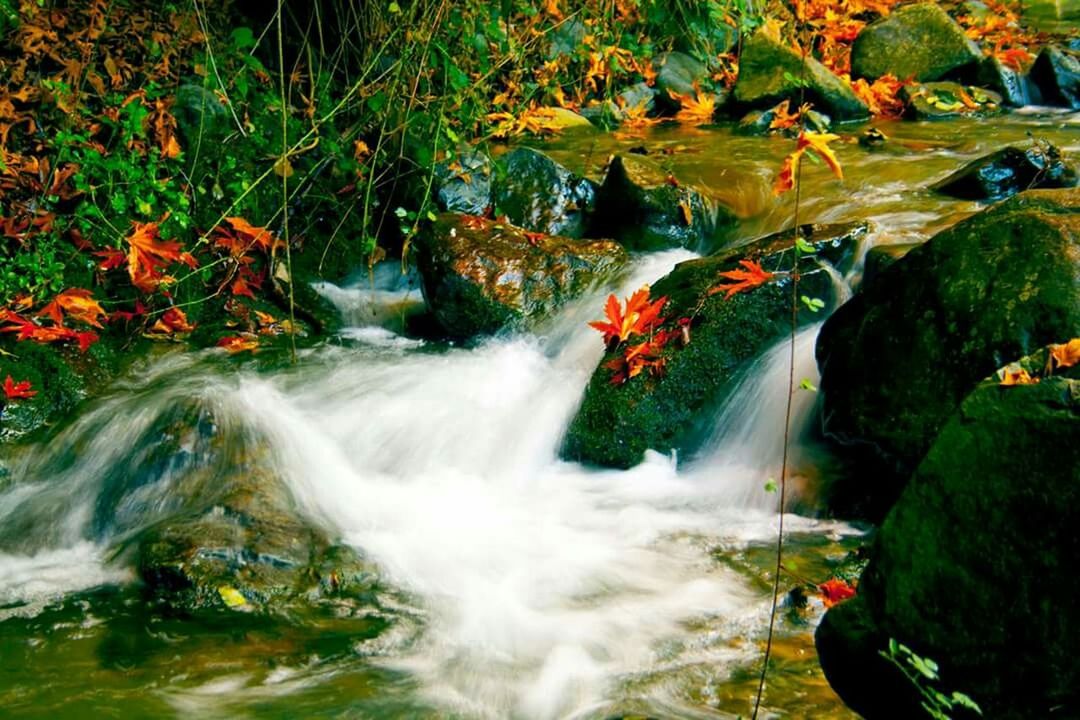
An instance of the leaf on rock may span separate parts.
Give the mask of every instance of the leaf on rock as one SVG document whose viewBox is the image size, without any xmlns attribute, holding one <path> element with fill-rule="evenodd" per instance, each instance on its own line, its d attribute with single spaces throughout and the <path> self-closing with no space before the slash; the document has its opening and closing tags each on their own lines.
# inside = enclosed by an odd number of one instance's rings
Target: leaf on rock
<svg viewBox="0 0 1080 720">
<path fill-rule="evenodd" d="M 5 396 L 8 401 L 26 399 L 30 399 L 36 395 L 37 391 L 31 389 L 31 383 L 27 380 L 23 380 L 16 383 L 9 373 L 4 382 L 3 387 Z"/>
<path fill-rule="evenodd" d="M 745 259 L 738 262 L 744 269 L 738 269 L 719 273 L 719 275 L 735 282 L 716 285 L 708 290 L 707 294 L 711 296 L 724 291 L 726 300 L 738 293 L 752 289 L 765 283 L 775 277 L 776 273 L 764 270 L 761 265 L 751 260 Z"/>
</svg>

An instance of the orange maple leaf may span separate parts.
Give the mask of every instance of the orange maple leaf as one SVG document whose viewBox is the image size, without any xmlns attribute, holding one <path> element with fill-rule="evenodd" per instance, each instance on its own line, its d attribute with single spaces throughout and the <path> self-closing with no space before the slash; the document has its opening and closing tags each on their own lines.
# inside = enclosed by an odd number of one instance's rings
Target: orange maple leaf
<svg viewBox="0 0 1080 720">
<path fill-rule="evenodd" d="M 93 297 L 89 290 L 78 288 L 66 290 L 53 298 L 50 302 L 37 313 L 38 317 L 49 317 L 56 326 L 63 326 L 63 318 L 65 314 L 72 319 L 83 322 L 94 327 L 102 328 L 101 319 L 107 319 L 107 315 L 98 302 Z"/>
<path fill-rule="evenodd" d="M 799 136 L 796 149 L 785 158 L 780 172 L 774 184 L 774 194 L 779 195 L 794 188 L 796 174 L 803 155 L 808 151 L 813 153 L 822 159 L 839 179 L 843 179 L 843 173 L 839 162 L 828 145 L 832 141 L 836 140 L 840 137 L 834 134 L 809 132 L 803 131 Z"/>
<path fill-rule="evenodd" d="M 134 222 L 133 232 L 126 239 L 129 245 L 129 250 L 127 255 L 128 269 L 133 285 L 140 290 L 147 293 L 153 292 L 162 283 L 169 282 L 173 279 L 163 274 L 162 270 L 175 262 L 181 262 L 192 268 L 198 267 L 194 257 L 183 251 L 181 243 L 172 241 L 164 241 L 160 239 L 159 221 L 146 223 Z M 103 266 L 111 260 L 107 259 Z"/>
<path fill-rule="evenodd" d="M 243 335 L 222 337 L 217 343 L 217 346 L 226 350 L 230 355 L 246 351 L 255 352 L 259 346 L 259 342 L 256 336 Z"/>
<path fill-rule="evenodd" d="M 727 299 L 738 293 L 755 288 L 767 282 L 776 276 L 775 273 L 764 270 L 760 264 L 745 258 L 738 263 L 745 269 L 720 272 L 719 275 L 735 282 L 716 285 L 708 290 L 707 294 L 711 296 L 720 292 L 724 292 Z"/>
<path fill-rule="evenodd" d="M 1068 368 L 1080 363 L 1080 338 L 1074 338 L 1063 344 L 1054 344 L 1050 346 L 1050 354 L 1052 366 L 1057 369 Z"/>
<path fill-rule="evenodd" d="M 588 325 L 602 333 L 605 343 L 626 341 L 632 334 L 646 335 L 664 322 L 659 315 L 667 301 L 666 296 L 652 302 L 649 301 L 649 286 L 645 285 L 626 299 L 624 309 L 614 294 L 609 295 L 605 307 L 606 321 L 592 321 Z"/>
<path fill-rule="evenodd" d="M 826 608 L 830 608 L 856 595 L 856 588 L 845 580 L 833 578 L 818 585 L 817 590 Z"/>
<path fill-rule="evenodd" d="M 1005 387 L 1036 384 L 1039 382 L 1039 378 L 1033 378 L 1024 368 L 1017 366 L 1009 366 L 999 371 L 1000 385 Z"/>
<path fill-rule="evenodd" d="M 712 122 L 716 109 L 715 96 L 697 91 L 693 97 L 681 95 L 669 90 L 669 95 L 680 103 L 680 109 L 675 116 L 676 121 L 697 124 L 706 124 Z"/>
<path fill-rule="evenodd" d="M 9 374 L 4 382 L 3 387 L 5 396 L 8 401 L 23 399 L 30 399 L 36 395 L 37 391 L 31 389 L 31 384 L 28 380 L 24 380 L 17 383 L 13 380 L 12 376 Z"/>
</svg>

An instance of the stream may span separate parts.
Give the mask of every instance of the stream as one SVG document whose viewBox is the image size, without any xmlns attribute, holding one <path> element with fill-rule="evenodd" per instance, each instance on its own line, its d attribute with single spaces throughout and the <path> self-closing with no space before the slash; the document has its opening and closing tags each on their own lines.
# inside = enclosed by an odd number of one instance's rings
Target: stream
<svg viewBox="0 0 1080 720">
<path fill-rule="evenodd" d="M 350 327 L 285 368 L 223 358 L 219 350 L 192 354 L 165 350 L 145 360 L 40 444 L 7 449 L 0 481 L 0 706 L 5 717 L 597 719 L 634 715 L 688 719 L 749 717 L 767 628 L 777 525 L 777 496 L 764 488 L 780 472 L 789 347 L 782 342 L 754 362 L 716 419 L 710 442 L 691 459 L 652 453 L 632 471 L 600 471 L 557 459 L 560 442 L 604 347 L 586 321 L 598 318 L 607 293 L 628 294 L 694 254 L 682 250 L 640 255 L 615 287 L 598 288 L 534 333 L 499 337 L 466 349 L 400 335 L 399 313 L 420 300 L 418 291 L 392 273 L 321 289 L 342 311 Z M 204 624 L 151 614 L 142 607 L 130 559 L 116 548 L 152 524 L 182 510 L 182 499 L 168 495 L 170 467 L 147 467 L 155 423 L 185 401 L 212 408 L 225 443 L 259 435 L 274 449 L 262 462 L 285 481 L 303 512 L 376 562 L 389 588 L 380 618 L 311 631 L 242 617 Z M 846 180 L 834 181 L 824 167 L 806 165 L 801 222 L 875 221 L 867 245 L 921 241 L 982 207 L 924 190 L 963 164 L 1007 144 L 1028 145 L 1029 134 L 1080 154 L 1080 114 L 1026 111 L 988 120 L 876 123 L 891 139 L 876 152 L 848 143 L 838 149 Z M 735 136 L 726 128 L 657 127 L 639 136 L 600 134 L 552 139 L 541 147 L 573 170 L 596 177 L 611 153 L 642 144 L 683 179 L 707 187 L 739 210 L 743 239 L 779 230 L 792 222 L 792 197 L 773 198 L 770 182 L 792 140 Z M 864 539 L 864 528 L 815 517 L 815 489 L 830 463 L 805 435 L 813 420 L 813 394 L 797 390 L 793 419 L 793 513 L 785 517 L 786 566 L 819 581 Z M 843 719 L 856 717 L 832 694 L 817 665 L 812 638 L 822 603 L 814 597 L 803 612 L 781 607 L 763 717 Z M 818 324 L 795 336 L 796 378 L 816 379 L 813 350 Z M 159 482 L 130 482 L 117 492 L 117 477 L 156 472 Z"/>
</svg>

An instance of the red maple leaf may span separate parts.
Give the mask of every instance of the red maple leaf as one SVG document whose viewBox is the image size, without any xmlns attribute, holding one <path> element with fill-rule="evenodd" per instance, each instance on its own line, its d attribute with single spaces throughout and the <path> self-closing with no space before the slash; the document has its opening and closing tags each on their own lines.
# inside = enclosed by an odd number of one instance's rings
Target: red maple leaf
<svg viewBox="0 0 1080 720">
<path fill-rule="evenodd" d="M 856 588 L 845 580 L 836 578 L 832 578 L 818 585 L 817 588 L 818 594 L 827 608 L 830 608 L 856 595 Z"/>
<path fill-rule="evenodd" d="M 9 373 L 3 385 L 3 389 L 7 400 L 29 399 L 35 396 L 38 392 L 31 389 L 31 384 L 27 379 L 16 383 Z"/>
<path fill-rule="evenodd" d="M 751 260 L 745 259 L 738 262 L 744 269 L 738 269 L 719 273 L 720 276 L 736 282 L 716 285 L 708 290 L 708 296 L 724 291 L 726 300 L 738 293 L 760 286 L 775 277 L 775 273 L 764 270 L 761 265 Z"/>
</svg>

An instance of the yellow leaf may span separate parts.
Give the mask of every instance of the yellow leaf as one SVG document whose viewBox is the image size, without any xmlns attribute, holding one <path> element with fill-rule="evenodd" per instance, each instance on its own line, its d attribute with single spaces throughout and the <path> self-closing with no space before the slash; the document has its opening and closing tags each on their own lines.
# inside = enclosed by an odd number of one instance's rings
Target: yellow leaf
<svg viewBox="0 0 1080 720">
<path fill-rule="evenodd" d="M 274 172 L 279 176 L 288 178 L 292 176 L 294 173 L 293 167 L 287 158 L 281 158 L 274 164 L 273 168 Z"/>
<path fill-rule="evenodd" d="M 999 371 L 1000 385 L 1005 387 L 1012 386 L 1035 384 L 1039 382 L 1038 378 L 1032 378 L 1026 370 L 1016 365 L 1010 365 Z"/>
<path fill-rule="evenodd" d="M 1080 362 L 1080 338 L 1074 338 L 1066 343 L 1051 345 L 1050 350 L 1051 360 L 1054 368 L 1058 369 L 1071 367 Z"/>
<path fill-rule="evenodd" d="M 230 586 L 224 585 L 218 587 L 218 592 L 224 603 L 231 608 L 235 608 L 243 606 L 247 604 L 246 598 L 236 589 Z"/>
</svg>

